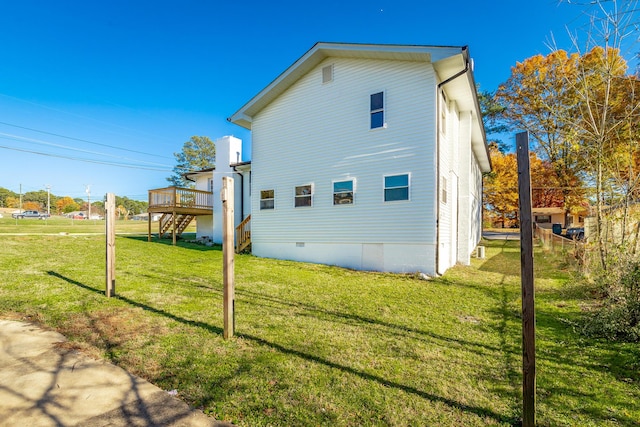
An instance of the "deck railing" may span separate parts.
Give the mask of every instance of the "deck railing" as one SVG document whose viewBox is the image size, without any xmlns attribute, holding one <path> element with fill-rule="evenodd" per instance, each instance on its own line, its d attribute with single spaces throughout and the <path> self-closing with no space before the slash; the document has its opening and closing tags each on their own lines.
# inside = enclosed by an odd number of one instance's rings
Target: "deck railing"
<svg viewBox="0 0 640 427">
<path fill-rule="evenodd" d="M 173 207 L 180 208 L 213 209 L 213 193 L 206 191 L 186 188 L 172 187 L 174 186 L 160 189 L 149 190 L 149 208 L 171 208 Z"/>
<path fill-rule="evenodd" d="M 236 252 L 238 253 L 242 251 L 248 247 L 251 243 L 251 226 L 250 228 L 251 215 L 248 215 L 236 228 Z"/>
</svg>

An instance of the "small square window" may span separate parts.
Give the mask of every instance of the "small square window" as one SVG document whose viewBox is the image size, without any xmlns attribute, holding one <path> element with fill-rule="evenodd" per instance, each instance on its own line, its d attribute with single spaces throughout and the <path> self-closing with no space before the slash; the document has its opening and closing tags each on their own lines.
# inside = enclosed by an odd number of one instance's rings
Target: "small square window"
<svg viewBox="0 0 640 427">
<path fill-rule="evenodd" d="M 384 201 L 394 201 L 409 200 L 409 174 L 403 174 L 399 175 L 385 176 L 384 178 Z"/>
<path fill-rule="evenodd" d="M 384 117 L 384 92 L 381 92 L 370 95 L 370 128 L 372 129 L 381 128 L 385 126 Z"/>
<path fill-rule="evenodd" d="M 354 200 L 354 184 L 353 180 L 348 180 L 346 181 L 337 181 L 333 183 L 333 204 L 336 205 L 353 204 Z"/>
<path fill-rule="evenodd" d="M 301 186 L 295 186 L 295 207 L 301 207 L 312 206 L 312 185 L 305 185 Z"/>
<path fill-rule="evenodd" d="M 260 195 L 260 208 L 261 210 L 270 209 L 274 209 L 274 190 L 261 190 Z"/>
</svg>

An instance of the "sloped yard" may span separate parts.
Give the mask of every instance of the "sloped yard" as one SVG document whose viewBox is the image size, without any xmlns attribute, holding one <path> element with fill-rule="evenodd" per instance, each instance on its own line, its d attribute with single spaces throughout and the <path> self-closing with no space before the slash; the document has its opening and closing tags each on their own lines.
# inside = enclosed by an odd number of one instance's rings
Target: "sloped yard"
<svg viewBox="0 0 640 427">
<path fill-rule="evenodd" d="M 60 330 L 77 348 L 113 362 L 167 390 L 177 390 L 178 396 L 213 416 L 243 426 L 285 425 L 290 426 L 430 425 L 453 426 L 514 425 L 519 421 L 521 385 L 519 242 L 488 242 L 486 260 L 474 259 L 470 267 L 455 267 L 442 278 L 425 281 L 413 276 L 357 272 L 333 267 L 262 259 L 246 255 L 236 256 L 236 337 L 228 342 L 222 339 L 221 250 L 190 244 L 146 243 L 146 237 L 117 237 L 117 298 L 104 298 L 104 239 L 99 236 L 0 236 L 0 317 L 26 318 Z M 581 290 L 569 280 L 569 273 L 550 255 L 538 252 L 536 256 L 538 347 L 538 421 L 540 425 L 632 426 L 640 419 L 640 351 L 635 345 L 615 344 L 585 339 L 575 331 L 583 302 Z"/>
</svg>

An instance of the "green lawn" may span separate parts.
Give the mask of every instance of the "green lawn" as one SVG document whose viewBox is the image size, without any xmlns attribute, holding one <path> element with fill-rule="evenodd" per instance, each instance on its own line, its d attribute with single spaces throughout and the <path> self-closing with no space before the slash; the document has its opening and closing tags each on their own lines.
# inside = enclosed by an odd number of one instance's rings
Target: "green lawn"
<svg viewBox="0 0 640 427">
<path fill-rule="evenodd" d="M 45 220 L 31 219 L 12 219 L 9 214 L 4 214 L 4 218 L 0 218 L 0 235 L 4 234 L 27 233 L 51 234 L 62 233 L 104 233 L 105 229 L 105 220 L 75 220 L 59 216 L 53 216 L 49 219 Z M 121 234 L 137 233 L 144 234 L 148 234 L 148 222 L 145 220 L 117 220 L 116 231 Z M 191 233 L 195 232 L 195 221 L 186 229 L 186 233 Z M 152 222 L 152 233 L 157 233 L 158 229 L 158 222 Z"/>
<path fill-rule="evenodd" d="M 117 237 L 117 298 L 104 298 L 104 237 L 93 235 L 7 235 L 4 226 L 0 230 L 0 316 L 29 319 L 51 327 L 66 335 L 75 347 L 111 361 L 167 390 L 176 390 L 182 399 L 219 419 L 231 421 L 242 426 L 344 426 L 379 425 L 402 426 L 476 426 L 517 424 L 520 417 L 521 376 L 519 242 L 487 242 L 486 260 L 473 259 L 471 267 L 454 267 L 442 278 L 425 281 L 414 276 L 358 272 L 327 266 L 236 256 L 236 338 L 222 340 L 222 255 L 219 249 L 181 242 L 176 247 L 166 241 L 147 243 L 146 236 L 124 235 Z M 544 426 L 637 426 L 640 419 L 640 350 L 637 345 L 615 344 L 584 338 L 574 331 L 583 305 L 588 303 L 563 266 L 550 254 L 536 252 L 538 382 L 538 424 Z"/>
</svg>

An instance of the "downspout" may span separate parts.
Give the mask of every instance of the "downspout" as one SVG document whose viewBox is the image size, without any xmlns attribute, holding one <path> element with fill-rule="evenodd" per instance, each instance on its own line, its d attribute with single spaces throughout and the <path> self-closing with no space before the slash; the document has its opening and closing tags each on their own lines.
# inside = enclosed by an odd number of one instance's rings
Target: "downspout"
<svg viewBox="0 0 640 427">
<path fill-rule="evenodd" d="M 441 94 L 443 86 L 468 72 L 470 67 L 468 55 L 468 46 L 463 46 L 462 51 L 465 63 L 464 69 L 441 82 L 437 86 L 436 99 L 436 236 L 435 259 L 436 263 L 435 268 L 436 274 L 440 274 L 439 269 L 440 236 L 439 229 L 441 188 L 440 171 L 440 120 Z"/>
<path fill-rule="evenodd" d="M 238 172 L 237 167 L 238 166 L 233 166 L 233 171 L 239 175 L 240 177 L 240 186 L 241 200 L 240 205 L 241 215 L 241 219 L 244 220 L 245 219 L 244 210 L 244 176 L 242 172 Z"/>
</svg>

